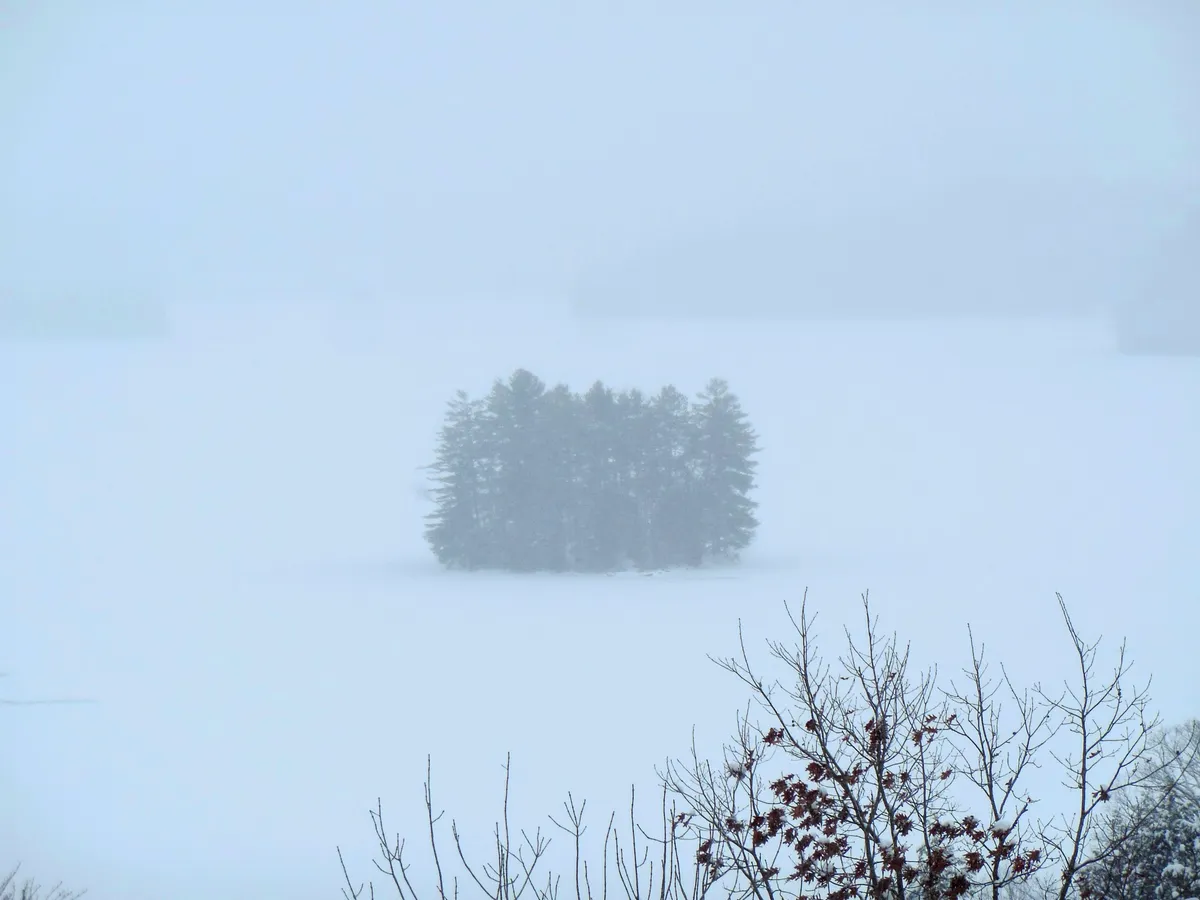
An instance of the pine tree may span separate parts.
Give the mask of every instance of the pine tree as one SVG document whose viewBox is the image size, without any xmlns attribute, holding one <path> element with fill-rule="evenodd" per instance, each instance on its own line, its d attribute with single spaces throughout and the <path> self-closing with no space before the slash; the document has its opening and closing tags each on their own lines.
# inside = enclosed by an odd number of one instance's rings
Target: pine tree
<svg viewBox="0 0 1200 900">
<path fill-rule="evenodd" d="M 436 486 L 432 491 L 436 509 L 426 517 L 426 539 L 440 562 L 449 567 L 472 569 L 487 565 L 490 556 L 488 526 L 486 521 L 483 449 L 483 406 L 477 401 L 471 401 L 464 392 L 458 391 L 448 405 L 446 420 L 440 432 L 435 462 L 429 467 Z"/>
<path fill-rule="evenodd" d="M 755 513 L 758 504 L 748 496 L 755 486 L 754 475 L 757 464 L 751 457 L 758 452 L 757 438 L 737 398 L 723 379 L 715 378 L 709 381 L 693 409 L 696 433 L 695 462 L 698 485 L 698 518 L 705 555 L 712 558 L 736 559 L 739 552 L 752 542 L 758 523 Z"/>
</svg>

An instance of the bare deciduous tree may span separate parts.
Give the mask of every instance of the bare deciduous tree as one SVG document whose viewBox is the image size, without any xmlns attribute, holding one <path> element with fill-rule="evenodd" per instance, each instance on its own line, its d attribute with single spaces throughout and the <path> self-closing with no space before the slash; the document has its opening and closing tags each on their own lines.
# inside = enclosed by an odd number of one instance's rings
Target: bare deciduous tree
<svg viewBox="0 0 1200 900">
<path fill-rule="evenodd" d="M 665 790 L 661 793 L 661 833 L 651 834 L 636 824 L 636 795 L 631 793 L 628 831 L 624 833 L 615 826 L 616 815 L 611 813 L 604 832 L 600 860 L 588 860 L 584 847 L 586 801 L 578 804 L 569 794 L 562 818 L 549 817 L 551 822 L 572 840 L 573 864 L 568 888 L 578 900 L 608 900 L 610 887 L 628 900 L 703 900 L 711 884 L 706 868 L 696 863 L 691 848 L 681 851 L 681 842 L 691 826 L 691 817 L 673 807 Z M 502 813 L 493 830 L 494 857 L 481 863 L 469 861 L 457 822 L 450 823 L 455 860 L 463 876 L 453 875 L 447 881 L 436 827 L 443 814 L 434 812 L 431 785 L 431 763 L 426 763 L 425 800 L 429 850 L 436 881 L 429 892 L 435 900 L 458 900 L 460 886 L 473 887 L 490 900 L 558 900 L 562 890 L 562 875 L 547 870 L 547 852 L 552 841 L 538 829 L 531 835 L 523 829 L 515 839 L 509 820 L 510 761 L 506 761 Z M 371 813 L 379 854 L 374 866 L 388 879 L 400 900 L 424 900 L 409 875 L 410 864 L 405 857 L 406 844 L 398 835 L 391 839 L 384 825 L 381 801 Z M 376 897 L 373 882 L 354 884 L 339 847 L 337 851 L 346 883 L 343 893 L 345 900 Z"/>
<path fill-rule="evenodd" d="M 43 893 L 43 888 L 33 880 L 29 879 L 18 885 L 16 880 L 21 866 L 17 865 L 5 876 L 0 879 L 0 900 L 78 900 L 85 892 L 72 893 L 64 889 L 61 884 L 57 884 L 50 888 L 48 893 Z"/>
<path fill-rule="evenodd" d="M 723 768 L 693 756 L 688 764 L 672 763 L 663 774 L 664 783 L 688 804 L 697 822 L 714 830 L 714 838 L 700 846 L 700 858 L 722 874 L 733 872 L 746 893 L 765 900 L 813 898 L 997 898 L 1016 892 L 1066 899 L 1077 894 L 1081 874 L 1112 851 L 1112 843 L 1095 841 L 1099 810 L 1116 796 L 1158 779 L 1174 777 L 1154 752 L 1158 721 L 1150 716 L 1148 686 L 1132 685 L 1124 644 L 1110 673 L 1099 670 L 1098 646 L 1081 638 L 1060 595 L 1057 601 L 1077 665 L 1075 676 L 1057 693 L 1040 686 L 1019 691 L 1001 666 L 999 678 L 991 676 L 983 648 L 969 630 L 971 661 L 963 684 L 940 688 L 936 670 L 913 671 L 907 646 L 881 633 L 864 594 L 865 628 L 859 637 L 847 630 L 843 653 L 830 661 L 819 652 L 806 601 L 792 621 L 795 642 L 768 641 L 770 654 L 786 671 L 785 679 L 766 682 L 754 669 L 742 638 L 739 656 L 715 661 L 747 685 L 766 723 L 753 725 L 748 712 L 739 719 L 736 740 L 726 750 Z M 1046 758 L 1054 762 L 1075 799 L 1067 814 L 1035 820 L 1026 776 Z"/>
<path fill-rule="evenodd" d="M 766 683 L 753 669 L 743 638 L 739 657 L 717 661 L 749 687 L 767 719 L 766 727 L 752 726 L 747 715 L 740 719 L 737 744 L 727 751 L 724 785 L 712 767 L 694 759 L 691 766 L 671 765 L 664 774 L 667 785 L 706 812 L 721 831 L 704 856 L 736 869 L 750 891 L 761 898 L 960 897 L 1030 877 L 1042 862 L 1041 849 L 1020 839 L 1021 812 L 1006 822 L 996 815 L 1009 801 L 997 778 L 1024 765 L 1019 757 L 1005 770 L 1002 755 L 1007 747 L 991 730 L 995 718 L 988 709 L 964 722 L 975 699 L 961 713 L 937 685 L 936 671 L 912 672 L 908 647 L 881 634 L 864 595 L 865 634 L 860 642 L 847 629 L 845 653 L 829 662 L 820 654 L 806 602 L 791 620 L 798 640 L 795 646 L 769 641 L 771 655 L 786 666 L 787 682 Z M 993 757 L 971 771 L 980 785 L 992 792 L 986 816 L 966 813 L 953 790 L 965 748 L 949 739 L 956 731 L 965 735 L 978 731 L 980 742 Z M 978 696 L 989 697 L 981 660 L 977 657 Z"/>
<path fill-rule="evenodd" d="M 1093 841 L 1104 804 L 1169 775 L 1168 763 L 1155 752 L 1161 719 L 1150 713 L 1149 680 L 1143 685 L 1130 684 L 1131 660 L 1127 657 L 1125 641 L 1120 644 L 1115 663 L 1107 674 L 1099 670 L 1098 656 L 1099 640 L 1089 643 L 1078 633 L 1061 595 L 1055 595 L 1068 632 L 1077 669 L 1074 681 L 1065 684 L 1062 693 L 1052 694 L 1040 686 L 1034 687 L 1039 700 L 1058 718 L 1055 729 L 1063 729 L 1073 738 L 1074 748 L 1066 753 L 1051 752 L 1063 776 L 1063 785 L 1074 794 L 1074 811 L 1042 824 L 1042 836 L 1055 857 L 1060 876 L 1055 897 L 1065 900 L 1077 889 L 1081 875 L 1119 848 L 1138 828 L 1133 822 L 1125 833 L 1110 833 L 1108 841 Z"/>
</svg>

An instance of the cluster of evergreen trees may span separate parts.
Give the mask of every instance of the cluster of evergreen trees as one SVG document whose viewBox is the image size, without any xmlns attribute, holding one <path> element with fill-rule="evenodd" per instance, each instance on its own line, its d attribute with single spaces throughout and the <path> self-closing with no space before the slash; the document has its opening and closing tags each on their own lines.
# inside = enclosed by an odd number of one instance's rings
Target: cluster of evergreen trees
<svg viewBox="0 0 1200 900">
<path fill-rule="evenodd" d="M 505 382 L 497 379 L 487 397 L 473 400 L 460 390 L 450 402 L 432 467 L 436 508 L 427 518 L 426 538 L 438 559 L 450 568 L 528 571 L 604 571 L 696 566 L 709 559 L 734 559 L 754 538 L 756 503 L 747 496 L 753 488 L 757 439 L 738 400 L 722 379 L 712 379 L 694 403 L 671 385 L 650 397 L 635 389 L 618 393 L 598 381 L 582 396 L 561 385 L 549 388 L 533 374 L 520 368 Z"/>
</svg>

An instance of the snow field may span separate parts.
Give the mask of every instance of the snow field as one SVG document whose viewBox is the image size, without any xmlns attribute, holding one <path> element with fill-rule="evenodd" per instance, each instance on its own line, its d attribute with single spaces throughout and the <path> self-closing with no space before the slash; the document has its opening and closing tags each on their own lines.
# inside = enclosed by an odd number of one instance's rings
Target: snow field
<svg viewBox="0 0 1200 900">
<path fill-rule="evenodd" d="M 693 724 L 702 750 L 720 746 L 746 696 L 704 657 L 733 652 L 740 618 L 752 647 L 784 631 L 784 606 L 808 588 L 830 651 L 858 616 L 857 596 L 868 587 L 885 626 L 913 639 L 914 657 L 954 670 L 965 661 L 967 621 L 1020 680 L 1055 679 L 1070 670 L 1052 594 L 1062 590 L 1084 632 L 1128 640 L 1168 721 L 1194 714 L 1200 700 L 1191 653 L 1200 535 L 1200 368 L 1192 361 L 1117 358 L 1104 332 L 1087 323 L 845 324 L 585 322 L 532 307 L 502 315 L 477 309 L 344 323 L 335 335 L 313 320 L 247 329 L 218 316 L 153 346 L 8 346 L 0 363 L 0 657 L 3 697 L 94 697 L 94 705 L 7 708 L 0 760 L 0 844 L 32 874 L 115 897 L 338 896 L 337 843 L 354 871 L 369 878 L 370 808 L 381 794 L 389 826 L 420 842 L 425 754 L 433 753 L 435 799 L 483 849 L 500 801 L 504 752 L 513 751 L 514 823 L 546 826 L 568 792 L 587 798 L 595 829 L 636 781 L 647 818 L 656 806 L 652 766 L 687 752 Z M 594 379 L 652 390 L 669 381 L 691 394 L 711 375 L 727 377 L 761 435 L 759 540 L 739 569 L 641 577 L 461 575 L 439 572 L 420 540 L 422 504 L 412 489 L 413 472 L 429 459 L 443 404 L 459 386 L 476 395 L 518 366 L 582 390 Z"/>
</svg>

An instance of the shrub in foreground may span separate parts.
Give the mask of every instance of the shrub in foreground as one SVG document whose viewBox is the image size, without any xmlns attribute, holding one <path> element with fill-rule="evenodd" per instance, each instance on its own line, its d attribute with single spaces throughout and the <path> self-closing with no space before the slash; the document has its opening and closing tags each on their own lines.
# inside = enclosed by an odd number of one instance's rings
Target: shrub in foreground
<svg viewBox="0 0 1200 900">
<path fill-rule="evenodd" d="M 632 801 L 627 832 L 610 815 L 598 859 L 583 850 L 583 808 L 569 797 L 563 819 L 550 819 L 574 844 L 565 884 L 578 900 L 606 900 L 610 887 L 630 900 L 699 900 L 707 896 L 786 900 L 926 900 L 1117 897 L 1100 881 L 1129 854 L 1140 853 L 1185 886 L 1191 833 L 1177 828 L 1164 849 L 1160 825 L 1200 784 L 1200 740 L 1168 742 L 1150 713 L 1147 687 L 1131 683 L 1131 667 L 1122 644 L 1107 670 L 1101 667 L 1098 643 L 1085 642 L 1058 596 L 1075 675 L 1059 688 L 1016 688 L 1002 667 L 995 677 L 970 629 L 970 656 L 961 678 L 944 682 L 935 671 L 914 671 L 898 637 L 881 633 L 864 594 L 864 625 L 858 636 L 847 630 L 843 651 L 832 659 L 821 653 L 806 603 L 793 618 L 793 640 L 767 642 L 785 677 L 768 681 L 757 673 L 743 639 L 738 656 L 716 661 L 745 684 L 760 715 L 738 717 L 736 734 L 721 760 L 702 760 L 697 751 L 661 771 L 660 821 L 652 829 L 638 826 Z M 410 877 L 404 841 L 388 839 L 380 803 L 371 815 L 381 856 L 375 863 L 402 900 L 452 900 L 463 882 L 498 900 L 556 900 L 564 879 L 546 868 L 547 837 L 509 830 L 507 778 L 503 816 L 494 829 L 494 854 L 482 864 L 467 859 L 456 822 L 450 825 L 453 852 L 441 852 L 429 781 L 424 794 L 435 883 L 421 891 Z M 1033 769 L 1054 769 L 1072 794 L 1064 810 L 1038 811 L 1026 784 Z M 375 897 L 373 883 L 355 885 L 343 863 L 347 899 Z M 1167 895 L 1130 893 L 1130 900 Z"/>
<path fill-rule="evenodd" d="M 18 885 L 17 878 L 20 866 L 14 868 L 4 877 L 0 879 L 0 900 L 75 900 L 83 896 L 85 892 L 72 893 L 64 889 L 61 884 L 57 884 L 44 893 L 42 886 L 29 878 Z"/>
</svg>

